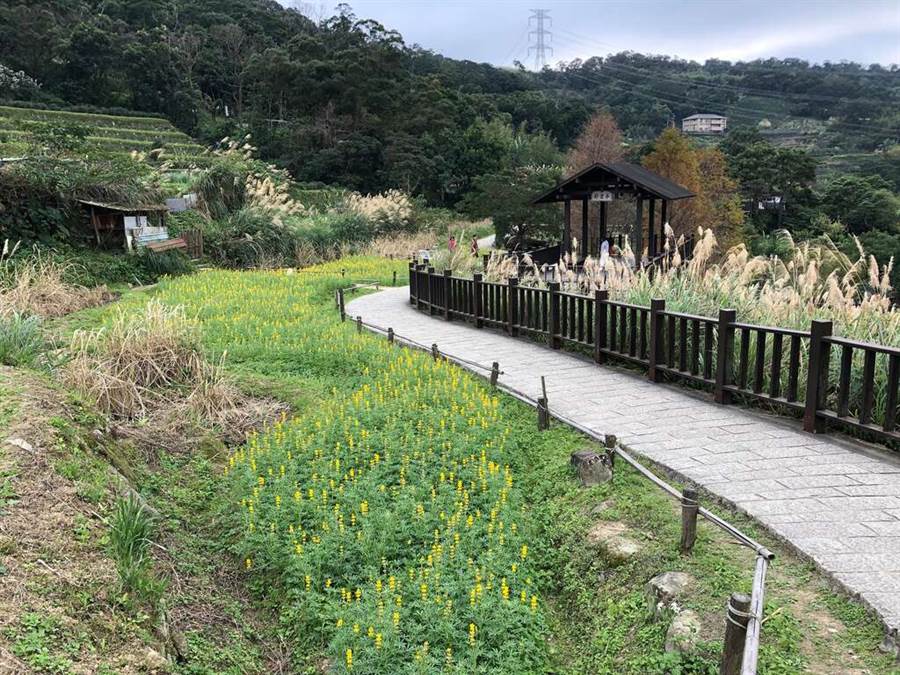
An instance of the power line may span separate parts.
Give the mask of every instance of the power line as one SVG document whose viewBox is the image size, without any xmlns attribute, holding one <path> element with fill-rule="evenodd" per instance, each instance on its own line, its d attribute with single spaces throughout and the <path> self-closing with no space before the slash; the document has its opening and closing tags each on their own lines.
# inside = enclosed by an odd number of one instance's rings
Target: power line
<svg viewBox="0 0 900 675">
<path fill-rule="evenodd" d="M 614 61 L 610 61 L 608 56 L 602 63 L 602 68 L 608 68 L 623 74 L 631 74 L 668 81 L 676 84 L 702 87 L 767 98 L 779 99 L 790 98 L 807 102 L 812 101 L 861 102 L 880 104 L 884 104 L 884 100 L 831 95 L 793 92 L 781 92 L 775 93 L 738 85 L 733 85 L 725 83 L 717 83 L 695 79 L 689 76 L 671 75 L 659 73 L 648 73 L 638 67 Z M 561 30 L 572 39 L 586 46 L 599 45 L 613 46 L 606 43 L 582 36 L 567 30 Z"/>
<path fill-rule="evenodd" d="M 547 65 L 547 52 L 553 55 L 554 49 L 546 43 L 552 42 L 552 33 L 548 28 L 552 23 L 552 19 L 549 15 L 549 10 L 543 9 L 531 9 L 532 14 L 529 18 L 529 29 L 534 20 L 536 29 L 529 31 L 529 36 L 534 35 L 536 44 L 529 46 L 529 56 L 533 50 L 535 54 L 535 70 L 540 71 Z"/>
<path fill-rule="evenodd" d="M 666 103 L 677 105 L 689 104 L 695 106 L 699 104 L 706 105 L 706 100 L 672 94 L 665 96 L 641 92 L 635 89 L 631 89 L 630 94 L 647 98 Z M 893 135 L 897 134 L 897 128 L 883 127 L 846 121 L 841 121 L 840 125 L 863 130 L 884 132 Z M 729 108 L 737 113 L 768 116 L 773 112 L 729 104 Z M 602 77 L 634 87 L 640 86 L 640 84 L 629 80 L 622 79 L 606 73 L 593 71 L 593 75 Z M 572 71 L 563 71 L 562 74 L 579 78 L 586 81 L 603 86 L 609 83 L 595 80 L 588 77 Z"/>
</svg>

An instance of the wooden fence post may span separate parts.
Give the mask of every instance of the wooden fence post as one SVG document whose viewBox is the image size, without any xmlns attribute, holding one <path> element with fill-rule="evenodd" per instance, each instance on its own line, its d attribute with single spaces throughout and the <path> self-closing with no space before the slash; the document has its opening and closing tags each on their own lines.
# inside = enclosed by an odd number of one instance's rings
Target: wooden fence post
<svg viewBox="0 0 900 675">
<path fill-rule="evenodd" d="M 658 364 L 663 361 L 664 337 L 664 316 L 660 313 L 665 310 L 665 299 L 651 299 L 649 320 L 650 324 L 649 366 L 648 377 L 652 382 L 660 382 L 661 376 L 657 369 Z"/>
<path fill-rule="evenodd" d="M 494 361 L 492 365 L 491 373 L 490 378 L 490 383 L 492 387 L 496 388 L 500 372 L 499 367 L 499 362 Z"/>
<path fill-rule="evenodd" d="M 446 321 L 451 321 L 451 287 L 452 283 L 451 279 L 452 275 L 452 270 L 446 268 L 443 273 L 444 316 Z"/>
<path fill-rule="evenodd" d="M 476 328 L 483 328 L 482 307 L 482 282 L 483 276 L 480 272 L 473 275 L 473 282 L 472 286 L 473 292 L 473 301 L 472 305 L 473 309 L 475 324 Z"/>
<path fill-rule="evenodd" d="M 606 356 L 603 350 L 607 349 L 607 330 L 608 322 L 607 317 L 608 305 L 606 304 L 608 299 L 608 290 L 596 290 L 594 301 L 594 358 L 596 363 L 601 364 L 606 362 Z"/>
<path fill-rule="evenodd" d="M 824 431 L 824 423 L 816 415 L 817 410 L 823 407 L 824 400 L 828 385 L 828 375 L 830 356 L 830 344 L 823 340 L 832 335 L 833 326 L 831 321 L 819 320 L 813 320 L 811 325 L 807 383 L 804 418 L 804 430 L 813 433 Z"/>
<path fill-rule="evenodd" d="M 722 655 L 720 663 L 720 675 L 740 675 L 747 630 L 751 600 L 748 595 L 733 592 L 729 601 L 726 613 L 725 630 L 725 635 Z"/>
<path fill-rule="evenodd" d="M 556 282 L 549 283 L 550 315 L 549 329 L 550 333 L 550 344 L 553 349 L 559 349 L 561 345 L 560 334 L 560 298 L 559 294 L 560 284 Z"/>
<path fill-rule="evenodd" d="M 507 291 L 508 295 L 507 302 L 507 309 L 508 331 L 510 335 L 514 337 L 518 335 L 518 331 L 516 324 L 518 313 L 518 294 L 517 290 L 519 281 L 517 277 L 510 277 L 507 283 Z"/>
<path fill-rule="evenodd" d="M 410 304 L 416 304 L 417 300 L 416 296 L 418 292 L 416 287 L 417 275 L 415 262 L 409 262 L 409 277 L 410 299 Z"/>
<path fill-rule="evenodd" d="M 341 321 L 344 322 L 346 318 L 345 305 L 344 293 L 343 289 L 338 289 L 338 302 Z"/>
<path fill-rule="evenodd" d="M 614 470 L 615 462 L 615 450 L 618 443 L 617 436 L 612 434 L 606 434 L 604 438 L 604 444 L 606 449 L 608 465 L 610 470 Z"/>
<path fill-rule="evenodd" d="M 689 488 L 685 488 L 682 492 L 682 532 L 680 548 L 682 554 L 687 555 L 691 553 L 696 539 L 697 520 L 699 508 L 698 496 L 696 490 Z"/>
<path fill-rule="evenodd" d="M 435 315 L 437 310 L 436 295 L 437 297 L 437 278 L 434 267 L 429 266 L 427 269 L 429 293 L 429 315 Z"/>
<path fill-rule="evenodd" d="M 483 254 L 482 257 L 482 267 L 483 271 L 486 271 L 490 260 L 490 254 Z"/>
<path fill-rule="evenodd" d="M 439 357 L 439 351 L 437 343 L 433 343 L 432 346 L 432 355 L 434 360 L 437 361 Z"/>
<path fill-rule="evenodd" d="M 387 328 L 387 339 L 389 343 L 393 343 L 395 338 L 395 335 L 392 327 Z"/>
<path fill-rule="evenodd" d="M 726 391 L 725 387 L 733 383 L 733 352 L 735 329 L 733 325 L 736 319 L 736 311 L 732 309 L 719 309 L 718 334 L 717 367 L 715 391 L 715 401 L 720 404 L 726 404 L 730 402 L 730 392 Z"/>
<path fill-rule="evenodd" d="M 543 395 L 537 400 L 537 413 L 538 417 L 537 422 L 538 426 L 538 430 L 542 431 L 549 429 L 550 423 L 549 404 L 546 389 L 545 379 L 543 375 L 541 378 L 542 392 Z"/>
<path fill-rule="evenodd" d="M 356 318 L 356 323 L 357 331 L 358 333 L 362 333 L 362 317 L 358 315 Z"/>
<path fill-rule="evenodd" d="M 392 286 L 396 286 L 397 284 L 397 272 L 395 269 L 393 272 Z"/>
</svg>

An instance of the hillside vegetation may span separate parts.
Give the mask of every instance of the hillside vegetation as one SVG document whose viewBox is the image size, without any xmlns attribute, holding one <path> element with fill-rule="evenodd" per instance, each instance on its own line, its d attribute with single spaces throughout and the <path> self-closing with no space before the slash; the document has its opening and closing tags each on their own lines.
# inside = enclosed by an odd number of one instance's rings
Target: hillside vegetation
<svg viewBox="0 0 900 675">
<path fill-rule="evenodd" d="M 153 152 L 158 159 L 164 158 L 173 166 L 188 166 L 203 161 L 204 147 L 176 128 L 167 119 L 160 117 L 143 117 L 7 106 L 0 106 L 0 157 L 18 157 L 64 150 L 101 154 L 108 157 L 128 156 L 135 152 Z"/>
</svg>

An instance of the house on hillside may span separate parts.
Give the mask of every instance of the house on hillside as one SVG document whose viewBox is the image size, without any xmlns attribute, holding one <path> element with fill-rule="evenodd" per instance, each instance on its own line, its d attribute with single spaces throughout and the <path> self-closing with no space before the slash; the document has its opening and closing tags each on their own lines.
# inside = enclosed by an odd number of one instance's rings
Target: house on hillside
<svg viewBox="0 0 900 675">
<path fill-rule="evenodd" d="M 721 134 L 726 131 L 727 123 L 727 117 L 722 115 L 705 113 L 699 113 L 687 117 L 682 120 L 682 132 L 692 134 Z"/>
</svg>

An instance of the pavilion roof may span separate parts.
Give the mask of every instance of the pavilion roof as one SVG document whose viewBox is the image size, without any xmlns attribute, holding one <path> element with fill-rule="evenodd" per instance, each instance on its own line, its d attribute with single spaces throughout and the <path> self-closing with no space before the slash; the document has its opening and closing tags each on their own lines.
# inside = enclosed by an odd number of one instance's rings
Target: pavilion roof
<svg viewBox="0 0 900 675">
<path fill-rule="evenodd" d="M 625 162 L 596 163 L 576 173 L 533 200 L 532 204 L 543 204 L 581 198 L 589 198 L 593 191 L 613 191 L 617 196 L 624 194 L 653 199 L 678 200 L 696 196 L 690 190 L 660 175 L 641 166 Z"/>
</svg>

